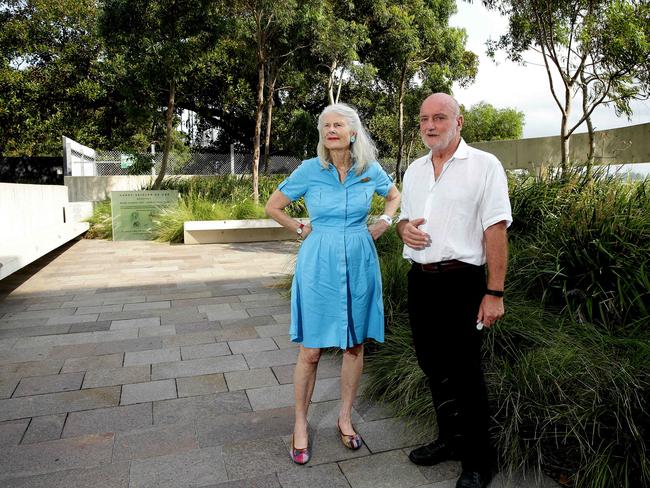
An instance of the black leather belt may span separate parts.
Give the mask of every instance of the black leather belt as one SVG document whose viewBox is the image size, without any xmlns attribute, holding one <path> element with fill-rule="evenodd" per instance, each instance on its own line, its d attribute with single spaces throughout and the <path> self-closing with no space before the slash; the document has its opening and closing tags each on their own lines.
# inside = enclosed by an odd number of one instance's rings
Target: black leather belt
<svg viewBox="0 0 650 488">
<path fill-rule="evenodd" d="M 413 262 L 411 267 L 419 271 L 430 273 L 440 273 L 453 270 L 472 267 L 476 267 L 475 265 L 467 263 L 457 260 L 449 260 L 433 263 L 424 264 Z"/>
</svg>

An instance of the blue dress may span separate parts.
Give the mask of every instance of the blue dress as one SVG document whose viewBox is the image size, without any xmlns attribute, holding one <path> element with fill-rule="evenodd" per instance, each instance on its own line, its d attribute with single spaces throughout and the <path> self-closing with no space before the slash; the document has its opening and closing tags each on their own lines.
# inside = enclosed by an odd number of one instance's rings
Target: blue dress
<svg viewBox="0 0 650 488">
<path fill-rule="evenodd" d="M 392 185 L 391 179 L 377 162 L 370 163 L 362 174 L 357 175 L 353 166 L 342 184 L 339 180 L 338 173 L 333 164 L 323 168 L 318 157 L 305 161 L 285 180 L 278 186 L 279 190 L 292 201 L 304 196 L 312 227 L 312 231 L 300 246 L 292 285 L 290 339 L 311 348 L 337 347 L 345 349 L 361 343 L 369 337 L 383 343 L 384 337 L 384 316 L 381 279 L 376 249 L 366 223 L 374 192 L 385 197 Z"/>
</svg>

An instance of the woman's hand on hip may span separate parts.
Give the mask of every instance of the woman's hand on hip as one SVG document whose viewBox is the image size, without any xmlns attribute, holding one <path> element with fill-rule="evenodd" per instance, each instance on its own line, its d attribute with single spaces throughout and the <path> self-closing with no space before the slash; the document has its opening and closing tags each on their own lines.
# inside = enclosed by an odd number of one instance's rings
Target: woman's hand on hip
<svg viewBox="0 0 650 488">
<path fill-rule="evenodd" d="M 368 229 L 373 239 L 373 240 L 377 240 L 389 227 L 388 223 L 383 220 L 379 220 L 369 226 Z"/>
</svg>

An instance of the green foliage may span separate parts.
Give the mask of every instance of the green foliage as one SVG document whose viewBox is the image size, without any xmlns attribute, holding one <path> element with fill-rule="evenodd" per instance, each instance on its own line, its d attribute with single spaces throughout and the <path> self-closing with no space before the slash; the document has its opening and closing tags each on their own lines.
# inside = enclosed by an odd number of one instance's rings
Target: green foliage
<svg viewBox="0 0 650 488">
<path fill-rule="evenodd" d="M 511 228 L 511 260 L 507 285 L 506 314 L 494 329 L 486 332 L 484 355 L 490 400 L 495 423 L 493 436 L 499 452 L 503 471 L 514 471 L 524 465 L 556 475 L 565 474 L 577 488 L 636 487 L 650 483 L 650 463 L 646 454 L 650 423 L 647 413 L 650 388 L 649 284 L 648 279 L 650 211 L 650 181 L 627 183 L 598 174 L 591 179 L 577 172 L 538 178 L 520 176 L 510 179 L 514 223 Z M 367 358 L 370 380 L 366 392 L 371 396 L 389 402 L 397 413 L 431 426 L 436 421 L 430 395 L 414 353 L 406 310 L 406 273 L 408 269 L 396 236 L 388 233 L 377 242 L 384 285 L 387 326 L 386 342 Z"/>
<path fill-rule="evenodd" d="M 462 131 L 463 137 L 467 143 L 485 141 L 515 139 L 521 138 L 523 134 L 524 118 L 523 113 L 511 108 L 499 109 L 485 102 L 481 102 L 472 106 L 468 109 L 462 108 L 462 112 L 464 116 L 464 121 Z"/>
<path fill-rule="evenodd" d="M 112 240 L 112 224 L 111 205 L 110 200 L 100 201 L 94 204 L 93 211 L 93 215 L 87 220 L 90 224 L 89 230 L 85 235 L 86 238 L 97 238 Z"/>
</svg>

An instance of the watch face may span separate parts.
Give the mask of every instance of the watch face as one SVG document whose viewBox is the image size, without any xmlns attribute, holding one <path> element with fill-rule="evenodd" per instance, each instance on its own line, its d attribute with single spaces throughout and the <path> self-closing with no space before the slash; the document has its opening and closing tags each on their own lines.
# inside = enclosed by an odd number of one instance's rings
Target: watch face
<svg viewBox="0 0 650 488">
<path fill-rule="evenodd" d="M 303 231 L 303 228 L 302 227 L 298 227 L 296 230 L 296 232 L 298 235 L 302 235 Z"/>
</svg>

